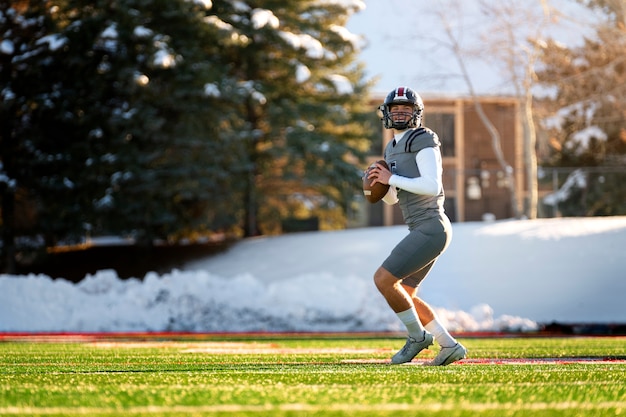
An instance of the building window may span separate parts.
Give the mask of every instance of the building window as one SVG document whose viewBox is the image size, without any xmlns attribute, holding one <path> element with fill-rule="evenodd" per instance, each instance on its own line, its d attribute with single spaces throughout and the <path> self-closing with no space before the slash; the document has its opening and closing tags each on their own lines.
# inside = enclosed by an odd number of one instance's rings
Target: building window
<svg viewBox="0 0 626 417">
<path fill-rule="evenodd" d="M 438 134 L 440 140 L 442 144 L 442 155 L 445 157 L 451 157 L 455 156 L 455 117 L 454 113 L 440 113 L 435 112 L 431 113 L 426 113 L 424 120 L 424 124 Z"/>
</svg>

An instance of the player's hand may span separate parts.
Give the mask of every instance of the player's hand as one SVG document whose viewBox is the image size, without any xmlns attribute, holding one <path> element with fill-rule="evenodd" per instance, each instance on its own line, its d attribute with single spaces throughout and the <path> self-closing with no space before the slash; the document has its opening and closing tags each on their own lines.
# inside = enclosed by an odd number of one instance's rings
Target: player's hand
<svg viewBox="0 0 626 417">
<path fill-rule="evenodd" d="M 389 180 L 392 175 L 390 171 L 380 164 L 376 162 L 375 168 L 371 169 L 369 173 L 368 178 L 373 180 L 371 186 L 377 182 L 384 184 L 389 184 Z"/>
</svg>

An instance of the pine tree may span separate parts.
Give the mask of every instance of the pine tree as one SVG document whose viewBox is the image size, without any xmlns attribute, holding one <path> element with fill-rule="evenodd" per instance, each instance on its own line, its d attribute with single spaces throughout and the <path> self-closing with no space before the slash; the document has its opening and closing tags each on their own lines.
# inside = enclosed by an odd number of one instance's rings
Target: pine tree
<svg viewBox="0 0 626 417">
<path fill-rule="evenodd" d="M 60 159 L 59 155 L 46 155 L 39 151 L 39 128 L 37 124 L 38 115 L 51 106 L 51 97 L 55 93 L 54 86 L 49 83 L 48 67 L 51 60 L 49 55 L 63 46 L 62 40 L 58 38 L 51 8 L 39 1 L 0 1 L 0 94 L 0 198 L 2 202 L 2 269 L 12 273 L 16 270 L 15 257 L 18 250 L 16 240 L 18 236 L 36 238 L 38 234 L 36 228 L 32 226 L 35 216 L 33 208 L 36 196 L 32 186 L 36 181 L 54 183 L 53 179 L 46 177 L 38 178 L 34 163 L 54 165 Z M 31 240 L 31 244 L 37 245 L 36 241 Z"/>
<path fill-rule="evenodd" d="M 107 62 L 115 62 L 108 72 L 116 79 L 108 82 L 117 84 L 122 103 L 112 112 L 107 124 L 115 129 L 110 136 L 115 139 L 113 161 L 118 170 L 113 174 L 106 190 L 97 200 L 96 208 L 101 212 L 99 231 L 130 234 L 148 244 L 155 239 L 174 239 L 199 233 L 232 228 L 237 220 L 231 213 L 230 179 L 224 173 L 229 169 L 228 158 L 221 158 L 232 146 L 220 140 L 221 123 L 228 113 L 220 98 L 206 93 L 206 85 L 225 78 L 224 70 L 213 63 L 218 50 L 216 28 L 203 22 L 204 12 L 202 5 L 182 0 L 178 1 L 155 0 L 115 2 L 113 10 L 99 9 L 106 20 L 99 24 L 98 33 L 114 32 L 114 39 L 100 41 L 113 43 Z M 85 2 L 82 6 L 87 13 L 90 6 Z"/>
<path fill-rule="evenodd" d="M 239 81 L 234 89 L 240 100 L 239 110 L 243 119 L 240 128 L 240 139 L 247 156 L 239 174 L 244 180 L 244 235 L 279 232 L 281 220 L 288 217 L 309 216 L 321 212 L 325 217 L 335 210 L 341 211 L 344 220 L 349 202 L 353 200 L 358 177 L 354 164 L 367 151 L 367 134 L 378 133 L 376 129 L 368 130 L 363 121 L 368 119 L 363 101 L 355 100 L 366 96 L 367 85 L 363 81 L 362 70 L 355 61 L 357 50 L 342 27 L 353 10 L 332 2 L 274 0 L 267 2 L 232 3 L 227 1 L 214 1 L 213 16 L 232 41 L 224 56 L 231 64 L 231 75 Z"/>
<path fill-rule="evenodd" d="M 4 101 L 2 143 L 2 162 L 8 178 L 31 199 L 38 212 L 30 222 L 31 233 L 44 237 L 46 245 L 81 240 L 86 233 L 128 234 L 148 242 L 156 238 L 167 238 L 233 228 L 238 220 L 229 209 L 232 204 L 231 180 L 225 173 L 231 164 L 228 155 L 232 145 L 221 141 L 219 134 L 230 113 L 223 99 L 210 93 L 210 83 L 227 78 L 224 70 L 213 63 L 219 50 L 216 28 L 204 21 L 204 8 L 201 4 L 184 1 L 73 1 L 50 3 L 36 2 L 18 12 L 5 5 L 2 12 L 14 18 L 16 27 L 26 34 L 8 28 L 3 31 L 13 39 L 14 53 L 3 55 L 3 91 L 14 99 Z M 1 200 L 9 208 L 11 194 Z M 11 211 L 5 208 L 2 215 L 10 216 Z M 24 20 L 38 25 L 23 25 Z"/>
<path fill-rule="evenodd" d="M 9 3 L 0 2 L 4 39 L 0 55 L 2 82 L 2 183 L 3 233 L 10 242 L 14 240 L 15 195 L 19 193 L 29 209 L 28 229 L 18 233 L 41 237 L 44 246 L 80 241 L 87 233 L 129 235 L 148 244 L 156 239 L 174 240 L 205 233 L 242 230 L 248 235 L 279 232 L 282 218 L 321 215 L 333 227 L 342 226 L 359 184 L 357 164 L 367 150 L 370 138 L 380 133 L 363 99 L 368 94 L 362 68 L 355 60 L 357 49 L 343 27 L 353 9 L 330 2 L 277 0 L 257 4 L 216 0 L 212 2 L 180 0 L 65 0 L 56 2 L 32 2 L 17 10 Z"/>
</svg>

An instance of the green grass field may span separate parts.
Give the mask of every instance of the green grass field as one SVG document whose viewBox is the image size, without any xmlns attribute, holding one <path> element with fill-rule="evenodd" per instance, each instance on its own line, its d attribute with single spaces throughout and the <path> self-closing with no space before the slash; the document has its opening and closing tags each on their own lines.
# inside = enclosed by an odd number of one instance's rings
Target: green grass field
<svg viewBox="0 0 626 417">
<path fill-rule="evenodd" d="M 231 336 L 194 336 L 169 340 L 165 337 L 151 337 L 146 340 L 129 339 L 31 340 L 25 341 L 5 339 L 0 344 L 0 415 L 57 416 L 418 416 L 609 416 L 626 415 L 626 338 L 461 338 L 470 351 L 469 360 L 446 367 L 428 367 L 417 364 L 393 366 L 382 363 L 404 344 L 403 338 L 381 337 L 313 335 L 309 337 Z M 436 353 L 435 349 L 422 352 L 417 359 L 432 358 Z M 551 360 L 526 360 L 546 357 Z"/>
</svg>

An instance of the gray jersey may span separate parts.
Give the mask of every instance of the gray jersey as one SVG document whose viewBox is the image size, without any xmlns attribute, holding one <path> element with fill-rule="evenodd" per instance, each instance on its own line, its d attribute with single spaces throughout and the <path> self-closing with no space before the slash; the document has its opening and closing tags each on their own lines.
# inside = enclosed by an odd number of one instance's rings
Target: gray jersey
<svg viewBox="0 0 626 417">
<path fill-rule="evenodd" d="M 416 163 L 416 154 L 421 150 L 428 147 L 440 148 L 441 144 L 436 133 L 425 127 L 411 129 L 405 135 L 402 141 L 394 146 L 392 142 L 388 143 L 384 153 L 384 159 L 388 164 L 392 173 L 401 176 L 412 178 L 420 177 L 420 173 Z M 415 194 L 398 188 L 398 198 L 405 222 L 411 230 L 416 227 L 424 220 L 440 217 L 443 213 L 444 195 L 443 189 L 438 196 L 431 196 Z"/>
</svg>

